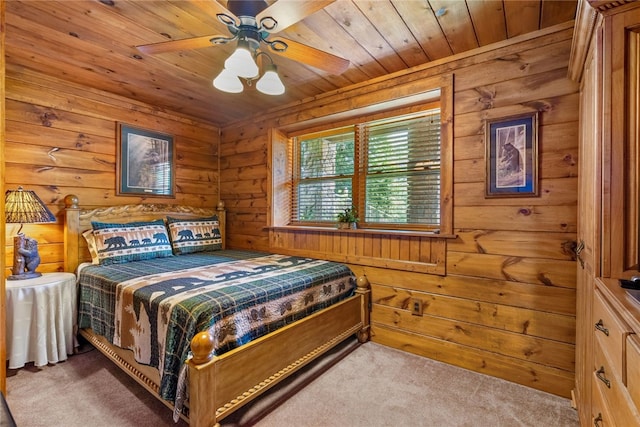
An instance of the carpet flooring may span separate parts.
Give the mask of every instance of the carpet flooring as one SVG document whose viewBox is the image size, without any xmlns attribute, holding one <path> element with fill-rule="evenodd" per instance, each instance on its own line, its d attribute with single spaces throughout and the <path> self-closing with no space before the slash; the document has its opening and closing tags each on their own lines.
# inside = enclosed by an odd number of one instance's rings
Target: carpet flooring
<svg viewBox="0 0 640 427">
<path fill-rule="evenodd" d="M 369 342 L 361 345 L 352 340 L 339 347 L 327 358 L 313 364 L 254 403 L 225 419 L 221 426 L 295 427 L 458 426 L 532 426 L 578 427 L 577 412 L 571 408 L 569 400 L 512 383 Z M 31 366 L 9 371 L 7 400 L 18 427 L 86 426 L 95 427 L 152 427 L 172 426 L 171 411 L 90 346 L 83 353 L 72 356 L 64 362 L 39 368 Z M 180 421 L 177 427 L 186 427 L 186 422 Z"/>
</svg>

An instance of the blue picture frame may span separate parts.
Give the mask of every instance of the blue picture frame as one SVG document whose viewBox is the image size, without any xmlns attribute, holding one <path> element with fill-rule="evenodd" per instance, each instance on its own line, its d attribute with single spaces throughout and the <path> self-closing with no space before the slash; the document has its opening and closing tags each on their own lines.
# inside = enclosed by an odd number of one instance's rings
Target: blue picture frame
<svg viewBox="0 0 640 427">
<path fill-rule="evenodd" d="M 173 136 L 158 132 L 138 128 L 118 122 L 117 165 L 117 195 L 145 196 L 154 197 L 175 197 L 175 149 Z"/>
<path fill-rule="evenodd" d="M 534 112 L 520 115 L 485 121 L 486 169 L 486 192 L 485 197 L 535 197 L 539 195 L 538 182 L 538 113 Z"/>
</svg>

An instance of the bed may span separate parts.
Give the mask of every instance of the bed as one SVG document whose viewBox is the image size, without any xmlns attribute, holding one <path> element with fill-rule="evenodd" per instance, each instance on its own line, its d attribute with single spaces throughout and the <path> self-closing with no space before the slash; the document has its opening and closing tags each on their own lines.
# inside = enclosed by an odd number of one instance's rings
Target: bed
<svg viewBox="0 0 640 427">
<path fill-rule="evenodd" d="M 354 334 L 361 343 L 369 339 L 370 289 L 365 277 L 356 277 L 342 264 L 306 258 L 226 249 L 224 232 L 225 211 L 222 203 L 212 209 L 156 204 L 125 205 L 95 209 L 80 209 L 77 197 L 70 195 L 65 198 L 65 271 L 78 273 L 80 334 L 170 408 L 192 426 L 212 426 Z"/>
</svg>

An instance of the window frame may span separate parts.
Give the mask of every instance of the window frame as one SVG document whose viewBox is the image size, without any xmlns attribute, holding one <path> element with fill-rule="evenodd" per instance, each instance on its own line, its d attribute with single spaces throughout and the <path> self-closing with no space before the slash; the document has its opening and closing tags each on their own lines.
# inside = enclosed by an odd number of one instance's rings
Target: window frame
<svg viewBox="0 0 640 427">
<path fill-rule="evenodd" d="M 434 115 L 441 116 L 440 103 L 430 103 L 428 108 L 407 114 L 392 115 L 383 119 L 369 120 L 365 119 L 357 121 L 350 125 L 292 137 L 291 148 L 293 152 L 292 200 L 290 224 L 298 226 L 335 226 L 337 212 L 329 219 L 310 221 L 300 218 L 297 205 L 301 199 L 301 195 L 297 193 L 302 183 L 321 182 L 325 181 L 336 182 L 342 178 L 350 180 L 351 184 L 351 202 L 348 206 L 355 206 L 359 215 L 359 227 L 371 229 L 387 229 L 391 227 L 395 229 L 424 230 L 431 231 L 440 229 L 440 223 L 421 224 L 416 222 L 406 223 L 389 223 L 372 221 L 365 216 L 366 208 L 366 196 L 368 181 L 371 176 L 368 170 L 370 157 L 366 154 L 370 147 L 369 130 L 377 131 L 380 125 L 385 127 L 399 123 L 409 123 L 421 119 L 428 120 Z M 350 134 L 354 144 L 353 159 L 353 169 L 349 175 L 337 175 L 327 174 L 320 177 L 303 177 L 301 173 L 303 163 L 301 159 L 303 151 L 302 142 L 332 137 L 345 134 Z M 407 170 L 403 176 L 410 177 L 414 175 Z M 382 173 L 386 176 L 394 174 L 390 171 Z M 439 181 L 441 172 L 439 169 L 438 176 Z M 440 216 L 439 206 L 437 215 Z"/>
<path fill-rule="evenodd" d="M 402 99 L 395 99 L 358 109 L 353 110 L 348 117 L 342 112 L 311 120 L 307 127 L 302 123 L 296 123 L 281 128 L 269 128 L 268 158 L 269 162 L 268 187 L 268 228 L 275 229 L 281 227 L 302 229 L 316 227 L 327 230 L 336 229 L 334 225 L 324 222 L 299 224 L 290 222 L 292 205 L 293 179 L 293 157 L 292 153 L 293 137 L 351 125 L 357 121 L 373 121 L 431 109 L 436 105 L 440 105 L 441 171 L 440 200 L 440 229 L 428 229 L 419 227 L 384 224 L 351 231 L 352 232 L 397 232 L 424 235 L 453 236 L 453 94 L 453 75 L 442 75 L 428 80 L 432 84 L 424 86 L 419 93 L 407 97 L 406 105 L 402 105 Z M 418 103 L 414 100 L 432 91 L 439 91 L 439 98 L 430 97 L 426 102 Z"/>
</svg>

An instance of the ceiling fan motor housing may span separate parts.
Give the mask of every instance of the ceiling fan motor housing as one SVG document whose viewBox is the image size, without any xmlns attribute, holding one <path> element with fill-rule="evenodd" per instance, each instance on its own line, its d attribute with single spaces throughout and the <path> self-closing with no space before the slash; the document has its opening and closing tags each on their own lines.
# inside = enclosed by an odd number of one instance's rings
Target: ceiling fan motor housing
<svg viewBox="0 0 640 427">
<path fill-rule="evenodd" d="M 236 16 L 240 18 L 245 17 L 255 17 L 262 11 L 268 7 L 268 4 L 263 0 L 229 0 L 227 4 L 227 9 L 231 12 Z"/>
</svg>

